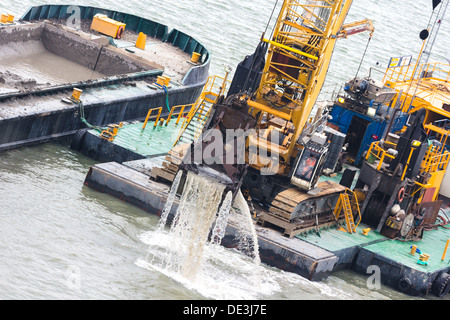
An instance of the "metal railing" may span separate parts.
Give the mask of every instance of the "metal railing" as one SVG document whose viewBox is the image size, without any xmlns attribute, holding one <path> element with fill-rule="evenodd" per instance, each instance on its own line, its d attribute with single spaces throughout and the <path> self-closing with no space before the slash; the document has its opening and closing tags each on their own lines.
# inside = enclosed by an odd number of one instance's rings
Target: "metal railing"
<svg viewBox="0 0 450 320">
<path fill-rule="evenodd" d="M 185 111 L 186 107 L 188 107 L 192 108 L 193 104 L 188 104 L 186 105 L 182 105 L 174 106 L 172 107 L 168 117 L 167 116 L 166 122 L 166 126 L 170 122 L 175 113 L 175 110 L 179 108 L 180 109 L 177 115 L 176 125 L 178 125 L 181 118 L 183 114 L 186 114 L 190 112 L 190 109 L 189 111 Z"/>
<path fill-rule="evenodd" d="M 148 112 L 142 128 L 142 130 L 145 130 L 147 124 L 149 119 L 152 117 L 155 117 L 155 115 L 152 115 L 154 111 L 157 111 L 156 118 L 154 125 L 154 127 L 156 127 L 159 121 L 160 115 L 161 117 L 162 107 L 157 107 L 159 108 L 155 108 L 149 109 L 149 111 Z"/>
<path fill-rule="evenodd" d="M 419 65 L 415 64 L 410 64 L 406 66 L 403 66 L 387 68 L 385 75 L 382 82 L 406 82 L 419 79 L 420 78 L 430 78 L 442 81 L 450 81 L 450 65 L 445 63 L 437 62 L 433 63 L 428 63 Z M 414 71 L 418 70 L 418 72 Z"/>
<path fill-rule="evenodd" d="M 395 156 L 391 154 L 381 146 L 382 141 L 374 141 L 370 146 L 367 152 L 365 159 L 368 160 L 370 156 L 372 156 L 379 160 L 379 162 L 377 166 L 377 170 L 380 170 L 386 158 L 391 159 L 395 159 Z M 395 148 L 395 144 L 393 144 L 394 149 Z"/>
<path fill-rule="evenodd" d="M 196 102 L 191 107 L 190 111 L 184 119 L 181 125 L 178 136 L 174 145 L 178 143 L 181 137 L 189 125 L 195 120 L 195 125 L 193 139 L 194 142 L 203 130 L 203 127 L 211 112 L 211 107 L 221 95 L 225 95 L 228 89 L 228 85 L 232 82 L 226 78 L 227 76 L 223 77 L 215 75 L 209 77 L 204 87 L 202 92 Z"/>
</svg>

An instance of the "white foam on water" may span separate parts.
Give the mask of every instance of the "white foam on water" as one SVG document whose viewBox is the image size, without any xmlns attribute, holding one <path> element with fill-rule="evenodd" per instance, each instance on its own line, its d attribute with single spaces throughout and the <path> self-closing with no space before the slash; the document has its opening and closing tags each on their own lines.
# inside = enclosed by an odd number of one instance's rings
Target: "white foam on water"
<svg viewBox="0 0 450 320">
<path fill-rule="evenodd" d="M 225 234 L 227 223 L 228 225 L 228 220 L 232 203 L 232 193 L 233 192 L 229 191 L 226 196 L 222 204 L 218 214 L 212 234 L 211 239 L 211 243 L 219 245 L 221 242 Z"/>
<path fill-rule="evenodd" d="M 226 248 L 212 243 L 205 243 L 202 255 L 202 266 L 197 271 L 196 278 L 188 277 L 172 268 L 167 268 L 163 261 L 170 256 L 169 252 L 172 246 L 172 239 L 169 231 L 161 230 L 162 231 L 149 232 L 141 236 L 141 240 L 150 245 L 147 258 L 141 258 L 135 263 L 139 266 L 151 270 L 157 271 L 178 282 L 190 290 L 196 291 L 207 298 L 216 299 L 253 299 L 262 298 L 280 290 L 280 287 L 275 278 L 267 274 L 268 269 L 255 265 L 251 258 L 235 250 Z M 155 256 L 159 258 L 154 259 Z"/>
<path fill-rule="evenodd" d="M 259 248 L 257 235 L 254 226 L 253 221 L 251 217 L 251 213 L 247 203 L 241 191 L 239 191 L 235 198 L 232 216 L 237 223 L 238 231 L 237 238 L 238 236 L 238 247 L 240 251 L 245 252 L 251 252 L 252 255 L 256 264 L 260 264 Z"/>
<path fill-rule="evenodd" d="M 176 193 L 183 173 L 180 169 L 175 177 L 171 188 L 165 205 L 159 221 L 157 227 L 157 229 L 162 229 L 166 225 L 167 219 L 173 205 L 174 199 L 175 201 Z"/>
<path fill-rule="evenodd" d="M 136 265 L 151 271 L 158 272 L 179 283 L 186 288 L 196 292 L 209 299 L 226 300 L 284 299 L 348 299 L 352 297 L 345 292 L 322 282 L 313 282 L 296 274 L 279 270 L 263 264 L 255 264 L 254 259 L 235 249 L 230 249 L 210 243 L 205 244 L 203 252 L 203 263 L 195 278 L 186 277 L 172 269 L 166 267 L 164 263 L 172 246 L 172 239 L 169 230 L 161 230 L 148 232 L 140 237 L 141 241 L 149 245 L 148 256 L 136 261 Z M 298 296 L 300 290 L 302 296 Z"/>
</svg>

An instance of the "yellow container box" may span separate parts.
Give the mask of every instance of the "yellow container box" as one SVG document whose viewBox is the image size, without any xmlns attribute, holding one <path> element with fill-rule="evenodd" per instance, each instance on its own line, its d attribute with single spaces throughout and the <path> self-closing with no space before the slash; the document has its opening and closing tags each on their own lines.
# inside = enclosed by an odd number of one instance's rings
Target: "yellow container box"
<svg viewBox="0 0 450 320">
<path fill-rule="evenodd" d="M 1 14 L 0 18 L 0 22 L 3 23 L 7 23 L 8 21 L 8 15 L 4 14 Z"/>
<path fill-rule="evenodd" d="M 117 39 L 121 39 L 125 30 L 126 24 L 119 22 L 109 18 L 105 15 L 101 14 L 96 14 L 93 19 L 91 26 L 91 29 L 103 34 Z"/>
</svg>

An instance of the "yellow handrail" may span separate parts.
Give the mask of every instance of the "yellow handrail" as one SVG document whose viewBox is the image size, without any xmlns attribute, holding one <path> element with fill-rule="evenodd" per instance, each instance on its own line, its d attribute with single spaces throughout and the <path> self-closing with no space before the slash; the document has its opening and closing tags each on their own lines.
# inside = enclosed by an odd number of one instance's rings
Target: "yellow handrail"
<svg viewBox="0 0 450 320">
<path fill-rule="evenodd" d="M 143 125 L 142 130 L 145 130 L 147 123 L 153 112 L 153 111 L 157 110 L 158 112 L 155 122 L 154 127 L 156 127 L 160 117 L 162 111 L 162 107 L 158 107 L 160 108 L 155 108 L 149 109 L 149 110 L 147 114 L 146 118 Z"/>
<path fill-rule="evenodd" d="M 182 115 L 186 113 L 188 113 L 191 111 L 184 111 L 186 107 L 190 106 L 191 107 L 194 105 L 192 104 L 188 104 L 186 105 L 182 105 L 174 106 L 172 107 L 168 117 L 166 121 L 166 126 L 171 120 L 175 110 L 178 108 L 180 108 L 180 110 L 178 114 L 176 123 L 178 126 L 178 124 L 180 120 Z"/>
<path fill-rule="evenodd" d="M 194 117 L 198 115 L 200 121 L 198 125 L 194 134 L 194 140 L 198 137 L 202 130 L 204 124 L 208 118 L 210 114 L 211 106 L 216 103 L 218 98 L 223 95 L 227 92 L 227 85 L 232 82 L 226 78 L 228 77 L 221 77 L 216 75 L 209 77 L 200 95 L 194 104 L 192 105 L 190 110 L 187 115 L 184 119 L 181 126 L 178 136 L 174 144 L 174 146 L 177 144 L 180 138 Z M 210 106 L 205 114 L 204 111 L 208 103 Z"/>
<path fill-rule="evenodd" d="M 367 160 L 369 159 L 370 155 L 372 155 L 379 159 L 379 163 L 376 170 L 380 170 L 384 161 L 385 158 L 387 157 L 391 159 L 395 159 L 395 156 L 391 155 L 385 150 L 381 147 L 379 145 L 380 141 L 376 141 L 371 144 L 365 158 Z"/>
</svg>

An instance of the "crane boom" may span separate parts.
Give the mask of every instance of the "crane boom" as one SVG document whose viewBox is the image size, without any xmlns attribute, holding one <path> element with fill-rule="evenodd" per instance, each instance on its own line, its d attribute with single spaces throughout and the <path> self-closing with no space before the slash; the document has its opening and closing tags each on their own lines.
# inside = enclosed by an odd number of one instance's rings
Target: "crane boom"
<svg viewBox="0 0 450 320">
<path fill-rule="evenodd" d="M 252 114 L 256 115 L 261 111 L 289 120 L 294 126 L 294 131 L 289 145 L 285 150 L 281 150 L 280 155 L 287 165 L 295 150 L 295 145 L 308 119 L 325 80 L 334 47 L 352 2 L 351 0 L 320 1 L 308 1 L 290 0 L 283 3 L 271 40 L 262 40 L 269 43 L 267 62 L 263 71 L 261 82 L 256 91 L 255 98 L 249 101 L 249 106 L 253 109 Z"/>
</svg>

